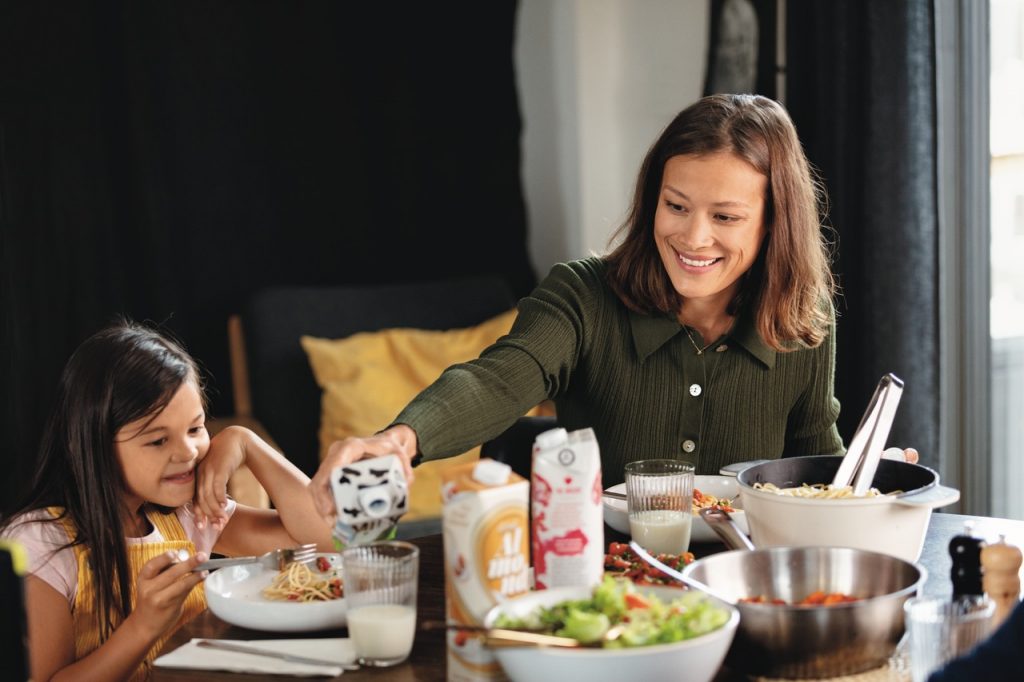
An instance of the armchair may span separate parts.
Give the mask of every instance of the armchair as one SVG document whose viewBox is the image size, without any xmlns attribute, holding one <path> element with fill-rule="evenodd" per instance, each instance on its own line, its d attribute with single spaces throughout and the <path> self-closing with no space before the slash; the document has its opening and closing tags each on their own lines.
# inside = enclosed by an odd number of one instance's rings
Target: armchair
<svg viewBox="0 0 1024 682">
<path fill-rule="evenodd" d="M 430 282 L 329 287 L 282 287 L 265 289 L 253 295 L 228 323 L 236 416 L 223 421 L 247 424 L 272 443 L 303 471 L 312 477 L 319 464 L 318 430 L 321 413 L 321 393 L 299 340 L 302 335 L 335 338 L 396 327 L 441 330 L 472 326 L 512 308 L 516 299 L 503 279 L 496 276 L 477 276 Z M 230 487 L 236 499 L 263 501 L 251 485 L 259 486 L 246 470 L 239 470 Z"/>
</svg>

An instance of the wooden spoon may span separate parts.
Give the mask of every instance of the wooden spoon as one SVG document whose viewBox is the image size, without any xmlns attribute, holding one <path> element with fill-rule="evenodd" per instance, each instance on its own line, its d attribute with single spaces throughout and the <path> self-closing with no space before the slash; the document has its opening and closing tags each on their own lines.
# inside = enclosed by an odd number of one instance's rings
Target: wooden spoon
<svg viewBox="0 0 1024 682">
<path fill-rule="evenodd" d="M 490 628 L 483 626 L 446 623 L 442 621 L 425 621 L 420 627 L 425 630 L 445 629 L 479 633 L 483 635 L 485 645 L 490 647 L 545 646 L 567 648 L 580 648 L 597 646 L 618 639 L 625 630 L 625 624 L 619 623 L 609 628 L 599 640 L 589 644 L 584 644 L 573 638 L 551 635 L 533 631 L 502 628 Z"/>
</svg>

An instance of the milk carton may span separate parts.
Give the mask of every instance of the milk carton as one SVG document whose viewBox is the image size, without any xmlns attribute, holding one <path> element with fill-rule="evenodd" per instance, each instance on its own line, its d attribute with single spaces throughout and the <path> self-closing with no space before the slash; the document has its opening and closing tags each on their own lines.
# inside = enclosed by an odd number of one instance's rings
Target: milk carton
<svg viewBox="0 0 1024 682">
<path fill-rule="evenodd" d="M 479 625 L 491 607 L 507 598 L 529 590 L 528 482 L 511 471 L 507 465 L 486 458 L 457 466 L 442 474 L 443 534 L 446 589 L 446 616 L 449 623 Z M 506 679 L 501 667 L 479 637 L 465 632 L 449 631 L 447 636 L 448 662 L 448 681 L 459 682 Z"/>
<path fill-rule="evenodd" d="M 364 459 L 333 469 L 330 482 L 337 510 L 337 518 L 333 533 L 335 545 L 340 552 L 346 546 L 363 544 L 393 538 L 399 519 L 408 509 L 408 488 L 401 459 L 396 455 L 387 455 L 380 457 Z"/>
<path fill-rule="evenodd" d="M 595 434 L 588 428 L 569 433 L 562 427 L 539 434 L 534 442 L 531 479 L 532 543 L 535 583 L 537 589 L 577 585 L 595 585 L 602 580 L 604 553 L 604 529 L 600 454 Z"/>
</svg>

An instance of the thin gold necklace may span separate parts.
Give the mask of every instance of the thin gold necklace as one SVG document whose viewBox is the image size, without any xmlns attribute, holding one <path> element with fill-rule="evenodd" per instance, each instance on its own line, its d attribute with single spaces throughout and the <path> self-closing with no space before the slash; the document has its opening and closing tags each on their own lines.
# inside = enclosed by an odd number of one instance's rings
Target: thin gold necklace
<svg viewBox="0 0 1024 682">
<path fill-rule="evenodd" d="M 704 351 L 714 344 L 714 341 L 711 342 L 701 347 L 695 342 L 691 334 L 689 327 L 685 326 L 684 325 L 684 329 L 688 338 L 696 351 L 696 355 L 702 355 Z"/>
</svg>

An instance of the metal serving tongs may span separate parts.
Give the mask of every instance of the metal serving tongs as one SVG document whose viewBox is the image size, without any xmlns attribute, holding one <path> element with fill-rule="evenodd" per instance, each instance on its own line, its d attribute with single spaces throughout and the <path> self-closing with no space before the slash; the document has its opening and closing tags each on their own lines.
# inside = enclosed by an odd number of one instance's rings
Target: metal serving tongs
<svg viewBox="0 0 1024 682">
<path fill-rule="evenodd" d="M 880 460 L 903 390 L 904 382 L 893 374 L 889 373 L 882 377 L 879 383 L 838 470 L 832 482 L 833 488 L 853 485 L 853 496 L 864 496 L 870 488 Z"/>
</svg>

